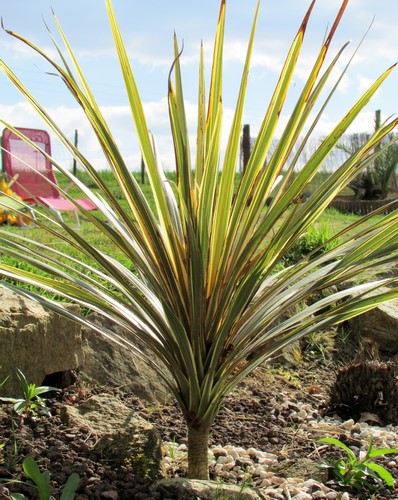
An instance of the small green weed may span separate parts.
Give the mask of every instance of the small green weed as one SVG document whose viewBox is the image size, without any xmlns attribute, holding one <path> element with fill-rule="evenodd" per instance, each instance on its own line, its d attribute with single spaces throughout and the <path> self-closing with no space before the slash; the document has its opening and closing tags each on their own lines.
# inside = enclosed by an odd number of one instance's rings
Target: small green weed
<svg viewBox="0 0 398 500">
<path fill-rule="evenodd" d="M 22 465 L 25 476 L 32 481 L 38 492 L 38 496 L 39 500 L 48 500 L 52 498 L 50 490 L 50 473 L 47 471 L 41 472 L 35 460 L 31 457 L 26 457 L 24 460 Z M 75 497 L 75 493 L 80 481 L 80 479 L 77 473 L 72 473 L 64 486 L 60 500 L 73 500 Z M 26 500 L 27 498 L 23 494 L 17 493 L 11 493 L 11 498 L 14 500 Z M 15 480 L 14 483 L 21 483 L 22 481 Z"/>
<path fill-rule="evenodd" d="M 34 384 L 28 384 L 25 376 L 20 369 L 16 369 L 16 373 L 23 393 L 23 398 L 19 398 L 1 397 L 0 400 L 4 402 L 14 403 L 14 411 L 19 414 L 25 415 L 31 413 L 43 413 L 48 416 L 52 416 L 45 404 L 45 400 L 39 397 L 41 394 L 53 391 L 61 391 L 57 388 L 48 386 L 40 386 L 38 387 Z"/>
<path fill-rule="evenodd" d="M 136 453 L 128 457 L 124 458 L 122 462 L 125 467 L 133 468 L 134 474 L 141 477 L 147 477 L 150 473 L 150 462 L 144 453 Z"/>
<path fill-rule="evenodd" d="M 9 374 L 4 380 L 0 382 L 0 388 L 6 383 L 9 378 Z M 2 367 L 0 364 L 0 368 Z"/>
<path fill-rule="evenodd" d="M 13 470 L 16 465 L 22 461 L 21 454 L 20 456 L 20 451 L 22 444 L 18 442 L 17 437 L 17 433 L 15 420 L 13 415 L 11 415 L 11 433 L 12 441 L 10 438 L 12 449 L 11 454 L 7 456 L 6 462 L 6 466 L 8 470 Z"/>
<path fill-rule="evenodd" d="M 323 464 L 324 467 L 330 468 L 336 480 L 343 485 L 351 487 L 358 490 L 365 490 L 374 491 L 385 486 L 394 487 L 394 480 L 391 474 L 382 466 L 373 462 L 372 459 L 388 454 L 398 453 L 398 448 L 380 448 L 378 449 L 373 447 L 372 437 L 370 438 L 367 452 L 361 451 L 358 459 L 351 449 L 339 440 L 335 438 L 327 437 L 317 441 L 319 442 L 329 444 L 337 447 L 346 452 L 346 458 L 340 458 L 327 464 Z"/>
<path fill-rule="evenodd" d="M 325 361 L 330 358 L 335 349 L 334 345 L 335 341 L 336 332 L 332 330 L 328 331 L 313 332 L 303 337 L 302 342 L 303 349 L 304 351 L 313 355 L 319 356 Z"/>
<path fill-rule="evenodd" d="M 162 448 L 162 454 L 163 458 L 162 463 L 162 470 L 164 477 L 176 477 L 180 472 L 186 468 L 187 460 L 187 450 L 180 447 L 174 438 L 173 442 L 167 442 L 163 443 Z"/>
<path fill-rule="evenodd" d="M 290 386 L 297 388 L 300 388 L 302 385 L 298 372 L 292 371 L 287 370 L 282 367 L 275 367 L 277 368 L 272 368 L 268 370 L 269 374 L 284 381 Z"/>
<path fill-rule="evenodd" d="M 247 475 L 244 479 L 240 485 L 240 489 L 235 494 L 230 492 L 226 493 L 223 488 L 223 485 L 228 486 L 222 479 L 217 482 L 217 487 L 215 491 L 212 496 L 212 500 L 239 500 L 243 497 L 244 491 L 252 486 L 251 475 Z"/>
<path fill-rule="evenodd" d="M 173 441 L 168 443 L 168 447 L 167 448 L 168 454 L 172 460 L 176 460 L 177 453 L 178 447 L 179 446 L 176 440 L 175 435 L 173 438 Z"/>
</svg>

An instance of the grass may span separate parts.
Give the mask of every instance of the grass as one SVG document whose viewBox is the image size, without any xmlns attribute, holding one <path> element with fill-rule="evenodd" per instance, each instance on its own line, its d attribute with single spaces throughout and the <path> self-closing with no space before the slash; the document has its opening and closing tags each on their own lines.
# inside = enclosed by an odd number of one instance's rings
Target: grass
<svg viewBox="0 0 398 500">
<path fill-rule="evenodd" d="M 90 223 L 81 218 L 81 227 L 80 231 L 84 234 L 84 238 L 98 249 L 117 258 L 127 267 L 131 267 L 130 263 L 121 251 L 113 244 L 109 241 L 104 239 L 98 230 Z M 315 226 L 315 228 L 320 230 L 326 226 L 330 235 L 335 234 L 361 218 L 359 216 L 340 213 L 334 210 L 326 210 Z M 30 226 L 23 230 L 23 235 L 34 240 L 38 243 L 65 252 L 67 243 L 63 242 L 58 238 L 45 231 L 41 231 L 40 228 Z M 121 205 L 126 209 L 121 191 L 110 171 L 104 171 L 100 173 L 102 177 L 107 183 L 111 190 L 120 201 Z M 70 257 L 79 259 L 79 260 L 94 266 L 96 265 L 70 245 L 68 245 L 67 253 Z M 6 256 L 2 256 L 5 262 L 17 267 L 29 270 L 31 266 L 17 259 Z M 140 184 L 144 194 L 154 209 L 153 197 L 149 184 Z M 90 184 L 91 181 L 85 173 L 79 172 L 78 178 L 95 191 L 95 186 Z M 67 212 L 63 214 L 64 220 L 73 227 L 75 226 L 75 219 L 73 214 Z M 9 226 L 1 226 L 2 232 L 22 232 L 20 228 Z M 81 194 L 76 186 L 72 186 L 67 192 L 76 198 Z M 59 185 L 64 188 L 70 183 L 65 177 L 58 176 Z M 315 190 L 319 182 L 323 182 L 325 173 L 316 178 L 311 188 Z M 175 173 L 172 172 L 167 174 L 170 181 L 175 183 Z M 135 173 L 136 180 L 140 183 L 141 177 L 140 173 Z M 236 183 L 240 180 L 237 173 Z M 54 295 L 50 298 L 56 298 Z"/>
</svg>

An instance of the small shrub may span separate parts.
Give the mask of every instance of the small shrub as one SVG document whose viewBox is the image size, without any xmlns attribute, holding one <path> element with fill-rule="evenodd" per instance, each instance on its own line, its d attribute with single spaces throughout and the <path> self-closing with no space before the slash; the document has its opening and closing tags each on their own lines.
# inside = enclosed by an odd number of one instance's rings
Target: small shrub
<svg viewBox="0 0 398 500">
<path fill-rule="evenodd" d="M 311 257 L 315 257 L 336 246 L 338 242 L 337 240 L 331 240 L 332 235 L 327 225 L 322 225 L 318 228 L 312 226 L 308 229 L 307 233 L 303 236 L 300 239 L 285 255 L 283 260 L 285 265 L 293 265 L 311 254 Z"/>
</svg>

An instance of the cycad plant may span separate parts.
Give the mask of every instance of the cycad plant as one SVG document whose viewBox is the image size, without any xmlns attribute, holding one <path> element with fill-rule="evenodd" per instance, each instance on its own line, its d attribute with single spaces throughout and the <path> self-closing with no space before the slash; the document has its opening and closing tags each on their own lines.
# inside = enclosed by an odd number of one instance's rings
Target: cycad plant
<svg viewBox="0 0 398 500">
<path fill-rule="evenodd" d="M 386 198 L 391 188 L 396 188 L 396 172 L 398 165 L 398 148 L 397 139 L 392 132 L 385 139 L 382 143 L 391 143 L 390 147 L 384 149 L 382 153 L 375 158 L 375 161 L 364 170 L 349 186 L 355 191 L 355 197 L 359 199 L 371 199 Z M 348 155 L 352 155 L 359 147 L 369 140 L 370 134 L 366 133 L 356 133 L 348 136 L 348 142 L 339 145 L 339 148 L 346 152 Z M 375 126 L 376 131 L 380 126 L 380 111 L 376 111 Z"/>
<path fill-rule="evenodd" d="M 77 184 L 97 206 L 101 215 L 77 207 L 82 217 L 97 227 L 103 239 L 109 239 L 131 265 L 125 265 L 85 241 L 84 234 L 47 215 L 40 214 L 39 226 L 83 254 L 81 263 L 66 252 L 43 247 L 18 232 L 1 233 L 1 253 L 21 259 L 38 269 L 38 273 L 0 263 L 4 286 L 37 300 L 48 307 L 85 325 L 90 324 L 98 334 L 105 334 L 126 348 L 126 357 L 132 351 L 143 357 L 147 349 L 155 354 L 160 364 L 148 359 L 174 394 L 188 428 L 188 475 L 192 478 L 208 478 L 208 440 L 212 424 L 225 398 L 246 375 L 285 346 L 307 334 L 346 320 L 398 295 L 391 280 L 378 281 L 335 292 L 304 307 L 307 299 L 372 267 L 391 261 L 397 249 L 398 216 L 395 212 L 375 218 L 368 215 L 366 229 L 360 222 L 338 235 L 338 244 L 290 267 L 281 266 L 285 254 L 317 220 L 334 196 L 381 152 L 376 146 L 392 131 L 397 121 L 386 122 L 360 149 L 338 168 L 308 200 L 299 202 L 301 196 L 336 143 L 392 70 L 381 75 L 339 122 L 299 172 L 294 171 L 300 150 L 292 161 L 290 154 L 298 140 L 308 140 L 335 88 L 327 92 L 317 115 L 313 111 L 345 46 L 341 49 L 324 69 L 326 55 L 348 1 L 344 1 L 314 63 L 275 150 L 268 154 L 303 42 L 305 32 L 315 1 L 310 7 L 291 46 L 261 126 L 247 166 L 235 191 L 234 184 L 243 109 L 258 10 L 257 5 L 233 121 L 222 163 L 220 159 L 222 112 L 222 73 L 224 26 L 226 2 L 222 0 L 216 32 L 210 88 L 206 98 L 202 48 L 200 52 L 196 156 L 191 158 L 180 70 L 180 51 L 176 39 L 168 93 L 169 113 L 175 152 L 176 182 L 172 187 L 161 170 L 156 149 L 147 128 L 140 97 L 110 0 L 105 1 L 140 147 L 157 207 L 152 210 L 125 162 L 67 40 L 55 17 L 64 49 L 54 40 L 61 62 L 55 62 L 33 44 L 16 33 L 8 32 L 48 60 L 85 112 L 127 204 L 127 209 L 111 194 L 106 183 L 4 62 L 0 62 L 4 73 L 34 107 L 73 158 L 82 165 L 98 188 L 94 194 L 52 158 L 53 165 Z M 59 303 L 10 283 L 15 279 L 71 299 L 124 327 L 126 337 L 120 337 L 65 308 Z M 85 264 L 90 257 L 95 264 Z M 140 352 L 137 342 L 146 349 Z"/>
</svg>

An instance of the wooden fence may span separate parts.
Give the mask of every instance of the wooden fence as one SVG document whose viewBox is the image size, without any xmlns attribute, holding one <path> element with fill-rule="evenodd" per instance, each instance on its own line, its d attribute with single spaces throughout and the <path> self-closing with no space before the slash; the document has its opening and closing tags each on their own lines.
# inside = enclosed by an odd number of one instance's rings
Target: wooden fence
<svg viewBox="0 0 398 500">
<path fill-rule="evenodd" d="M 392 198 L 380 200 L 355 200 L 350 197 L 337 197 L 330 203 L 329 208 L 333 208 L 343 213 L 351 213 L 361 215 L 365 215 L 383 206 L 386 206 L 386 209 L 383 213 L 387 214 L 398 208 L 398 199 Z"/>
</svg>

